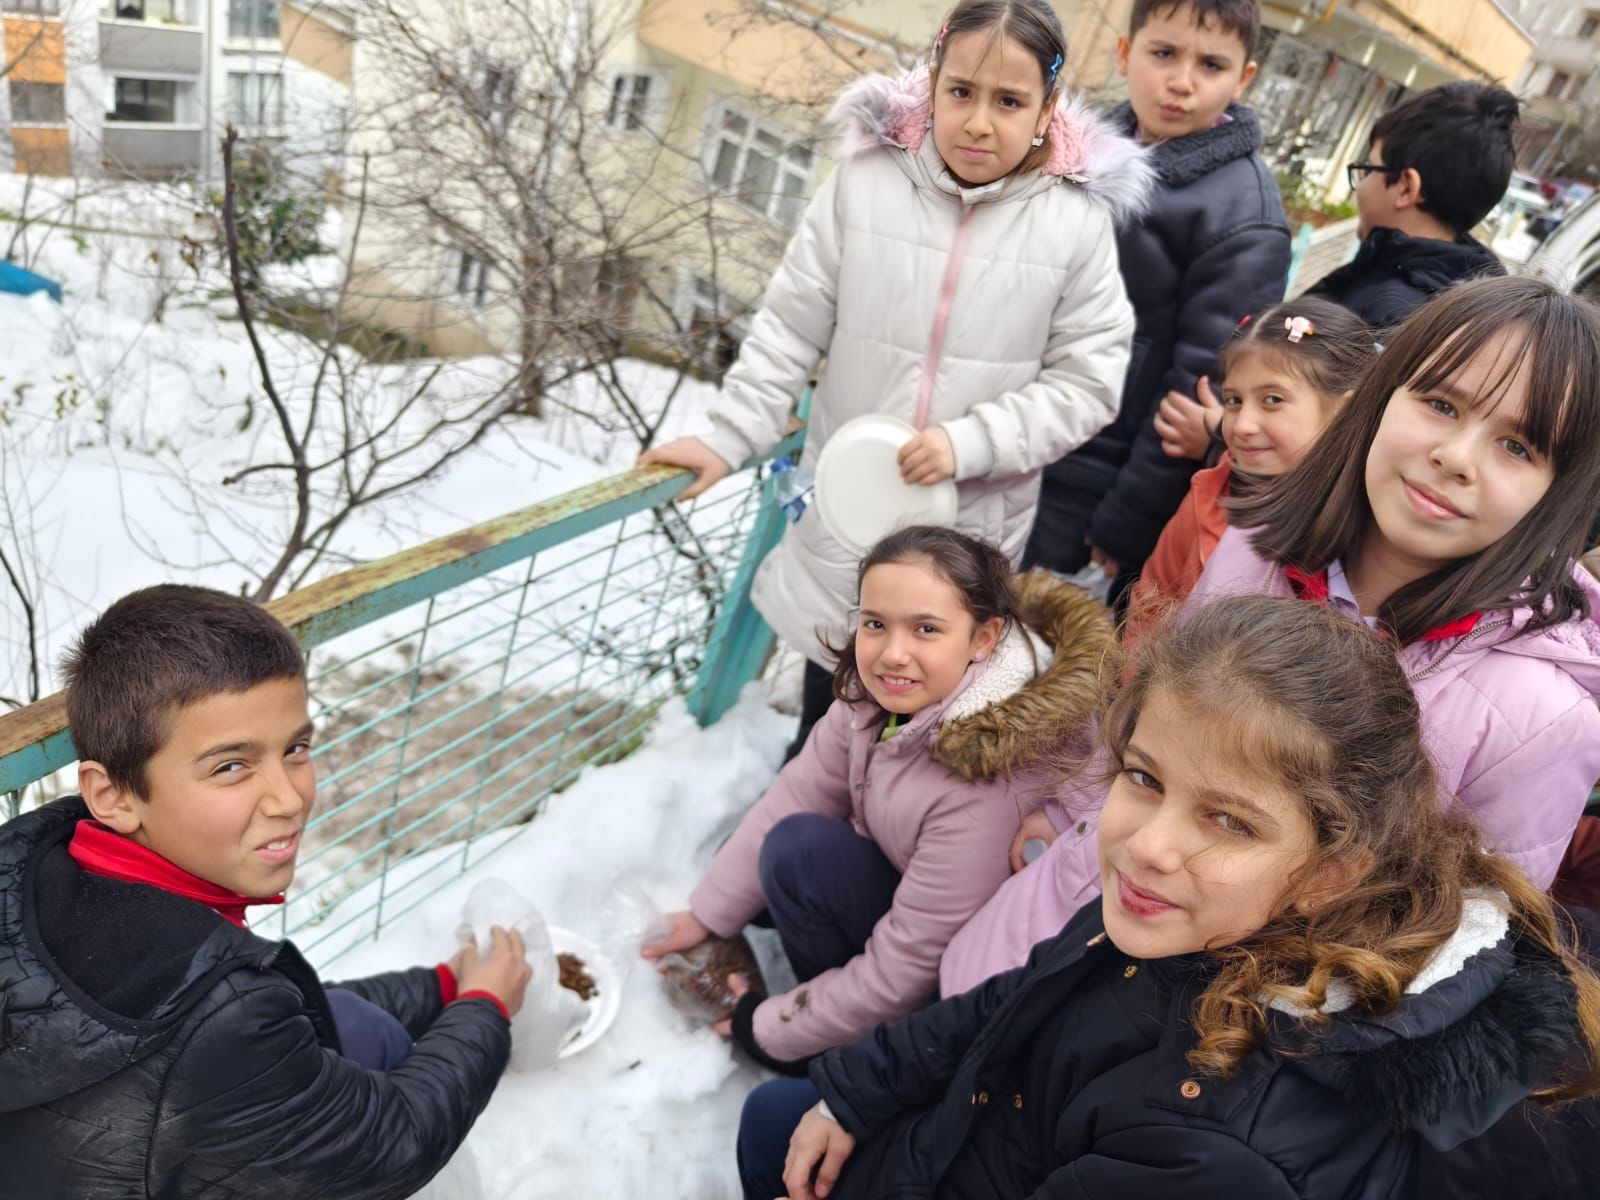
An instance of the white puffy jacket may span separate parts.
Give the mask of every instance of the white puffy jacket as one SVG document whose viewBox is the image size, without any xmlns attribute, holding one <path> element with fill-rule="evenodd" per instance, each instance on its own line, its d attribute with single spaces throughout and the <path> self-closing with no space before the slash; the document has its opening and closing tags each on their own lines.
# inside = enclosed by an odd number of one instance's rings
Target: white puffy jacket
<svg viewBox="0 0 1600 1200">
<path fill-rule="evenodd" d="M 1085 442 L 1116 416 L 1135 322 L 1119 272 L 1112 222 L 1139 214 L 1152 177 L 1139 149 L 1078 102 L 1063 100 L 1049 127 L 1052 156 L 1044 169 L 968 190 L 955 184 L 929 137 L 929 77 L 924 69 L 896 81 L 873 75 L 850 86 L 833 109 L 848 141 L 839 165 L 814 197 L 771 283 L 710 417 L 706 443 L 731 465 L 768 450 L 782 438 L 795 401 L 824 356 L 802 457 L 808 467 L 841 424 L 867 413 L 884 413 L 912 422 L 950 252 L 965 208 L 973 209 L 936 374 L 927 423 L 947 430 L 954 448 L 960 505 L 955 527 L 998 543 L 1016 562 L 1032 524 L 1042 468 Z M 855 588 L 856 558 L 828 535 L 813 504 L 759 569 L 752 593 L 756 606 L 780 636 L 819 664 L 831 661 L 822 644 L 843 645 Z"/>
</svg>

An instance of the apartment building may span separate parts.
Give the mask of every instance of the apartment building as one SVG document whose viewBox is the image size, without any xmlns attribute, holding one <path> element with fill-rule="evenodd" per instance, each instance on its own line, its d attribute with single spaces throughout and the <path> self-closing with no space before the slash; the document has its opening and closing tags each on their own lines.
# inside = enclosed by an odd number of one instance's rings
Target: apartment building
<svg viewBox="0 0 1600 1200">
<path fill-rule="evenodd" d="M 9 137 L 14 169 L 56 173 L 104 171 L 134 177 L 213 177 L 219 172 L 218 143 L 227 124 L 236 125 L 246 137 L 273 142 L 311 174 L 336 172 L 341 165 L 353 72 L 354 19 L 340 5 L 306 0 L 303 5 L 276 0 L 3 0 L 8 63 L 26 49 L 8 76 L 8 102 L 0 127 Z"/>
<path fill-rule="evenodd" d="M 1553 172 L 1568 154 L 1580 151 L 1579 140 L 1586 135 L 1592 138 L 1600 124 L 1600 0 L 1523 0 L 1517 15 L 1536 41 L 1532 56 L 1517 78 L 1515 89 L 1524 99 L 1525 107 L 1519 146 L 1519 167 L 1539 177 Z"/>
</svg>

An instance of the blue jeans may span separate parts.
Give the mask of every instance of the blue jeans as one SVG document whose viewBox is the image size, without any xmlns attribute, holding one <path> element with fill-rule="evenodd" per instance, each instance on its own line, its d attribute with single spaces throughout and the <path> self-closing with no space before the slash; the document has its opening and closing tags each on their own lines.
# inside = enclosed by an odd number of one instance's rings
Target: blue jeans
<svg viewBox="0 0 1600 1200">
<path fill-rule="evenodd" d="M 798 979 L 804 982 L 861 954 L 877 922 L 889 911 L 901 875 L 871 840 L 856 834 L 848 822 L 814 813 L 795 813 L 779 821 L 768 831 L 759 854 L 758 872 L 768 914 Z"/>
<path fill-rule="evenodd" d="M 325 993 L 341 1043 L 343 1057 L 354 1061 L 371 1070 L 385 1071 L 399 1065 L 409 1054 L 413 1044 L 409 1034 L 395 1017 L 358 995 L 342 988 L 330 987 Z"/>
<path fill-rule="evenodd" d="M 737 1142 L 738 1166 L 746 1200 L 773 1200 L 788 1195 L 782 1177 L 790 1139 L 801 1119 L 821 1098 L 817 1089 L 807 1080 L 779 1078 L 762 1084 L 748 1096 L 743 1108 Z"/>
</svg>

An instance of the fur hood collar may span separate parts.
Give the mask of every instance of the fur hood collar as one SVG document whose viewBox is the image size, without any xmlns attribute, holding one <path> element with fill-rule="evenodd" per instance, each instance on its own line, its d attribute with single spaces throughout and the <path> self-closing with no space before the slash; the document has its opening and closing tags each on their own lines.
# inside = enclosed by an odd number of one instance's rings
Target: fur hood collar
<svg viewBox="0 0 1600 1200">
<path fill-rule="evenodd" d="M 1302 1071 L 1342 1094 L 1352 1106 L 1385 1115 L 1393 1128 L 1413 1131 L 1440 1149 L 1448 1149 L 1486 1130 L 1534 1087 L 1547 1083 L 1573 1039 L 1575 994 L 1569 979 L 1544 951 L 1512 934 L 1503 897 L 1469 896 L 1458 929 L 1408 987 L 1397 1009 L 1380 1016 L 1356 1016 L 1345 1011 L 1351 1000 L 1330 987 L 1324 1011 L 1333 1018 L 1326 1026 L 1308 1026 L 1291 1017 L 1278 1031 L 1286 1048 L 1307 1053 L 1290 1059 L 1290 1069 Z"/>
<path fill-rule="evenodd" d="M 940 711 L 933 757 L 967 781 L 1008 775 L 1037 761 L 1070 737 L 1093 712 L 1099 695 L 1098 678 L 1101 660 L 1115 637 L 1104 608 L 1083 590 L 1045 571 L 1035 570 L 1015 579 L 1023 628 L 1010 630 L 982 672 L 975 671 Z"/>
<path fill-rule="evenodd" d="M 1080 98 L 1063 92 L 1047 130 L 1051 156 L 1040 172 L 1078 185 L 1088 197 L 1106 209 L 1119 227 L 1144 213 L 1155 178 L 1145 152 L 1131 139 L 1122 135 Z M 919 154 L 931 125 L 930 71 L 924 65 L 894 78 L 876 74 L 861 77 L 842 92 L 827 116 L 840 135 L 840 153 L 850 157 L 884 144 Z"/>
</svg>

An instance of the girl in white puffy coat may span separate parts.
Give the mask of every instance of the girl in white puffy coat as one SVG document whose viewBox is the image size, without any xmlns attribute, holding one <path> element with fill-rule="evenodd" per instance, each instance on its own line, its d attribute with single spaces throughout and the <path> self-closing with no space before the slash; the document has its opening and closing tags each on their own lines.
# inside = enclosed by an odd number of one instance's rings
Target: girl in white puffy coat
<svg viewBox="0 0 1600 1200">
<path fill-rule="evenodd" d="M 941 27 L 930 66 L 896 79 L 864 77 L 840 96 L 831 116 L 845 131 L 840 163 L 812 200 L 709 415 L 710 431 L 650 450 L 641 461 L 691 467 L 699 478 L 683 495 L 692 497 L 783 438 L 796 399 L 823 358 L 802 459 L 809 466 L 840 425 L 870 412 L 900 417 L 921 431 L 899 454 L 902 478 L 925 486 L 954 478 L 960 499 L 955 528 L 993 542 L 1018 561 L 1034 516 L 1041 468 L 1088 440 L 1116 416 L 1135 321 L 1118 269 L 1113 224 L 1139 215 L 1151 178 L 1138 149 L 1059 87 L 1066 39 L 1046 0 L 962 0 Z M 753 600 L 773 629 L 808 658 L 806 718 L 827 710 L 832 646 L 844 643 L 857 559 L 826 532 L 813 504 L 759 568 Z"/>
</svg>

